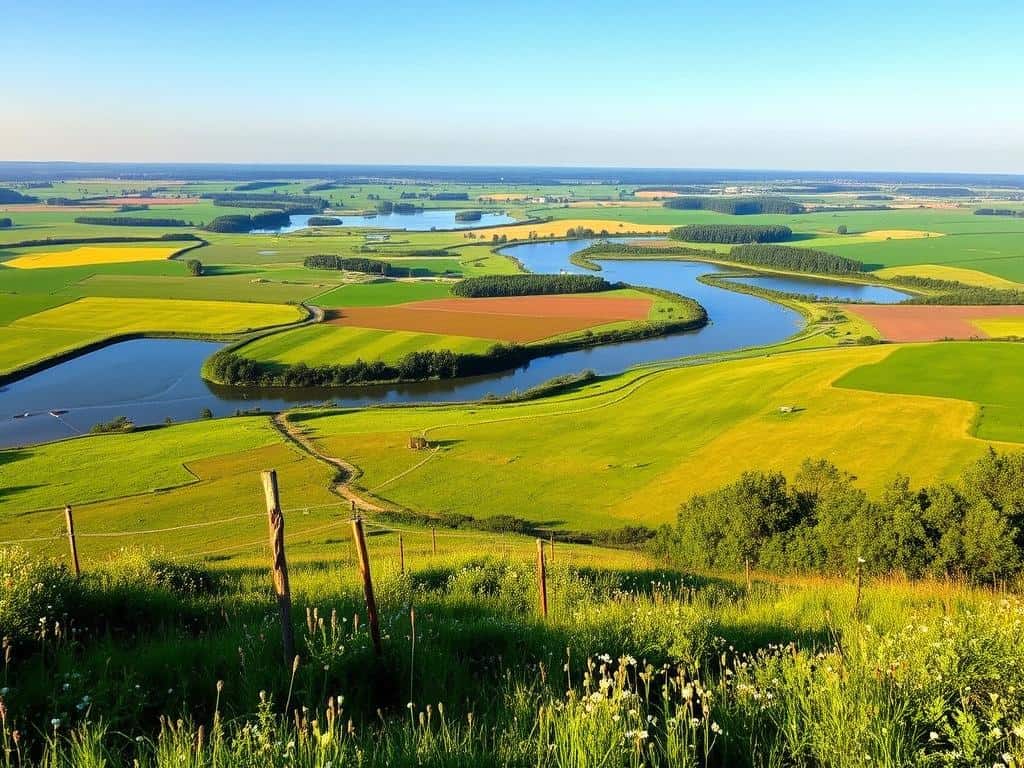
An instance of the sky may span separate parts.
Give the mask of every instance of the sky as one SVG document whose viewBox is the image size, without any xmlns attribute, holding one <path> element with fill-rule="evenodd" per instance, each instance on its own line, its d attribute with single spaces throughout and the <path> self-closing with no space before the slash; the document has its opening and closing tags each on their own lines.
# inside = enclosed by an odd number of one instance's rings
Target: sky
<svg viewBox="0 0 1024 768">
<path fill-rule="evenodd" d="M 1002 0 L 974 3 L 944 0 L 838 0 L 610 2 L 605 0 L 496 3 L 448 0 L 291 4 L 258 0 L 206 2 L 20 2 L 0 0 L 0 160 L 550 165 L 1024 172 L 1024 2 Z"/>
</svg>

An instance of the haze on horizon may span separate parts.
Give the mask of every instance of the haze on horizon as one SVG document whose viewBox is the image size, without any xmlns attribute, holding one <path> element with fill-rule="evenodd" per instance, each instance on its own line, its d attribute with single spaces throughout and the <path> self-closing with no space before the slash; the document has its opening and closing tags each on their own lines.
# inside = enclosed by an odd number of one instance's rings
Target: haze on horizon
<svg viewBox="0 0 1024 768">
<path fill-rule="evenodd" d="M 850 3 L 798 1 L 768 10 L 752 0 L 740 0 L 724 8 L 705 2 L 526 2 L 506 7 L 446 0 L 428 6 L 401 0 L 386 5 L 293 9 L 265 2 L 131 4 L 117 0 L 101 7 L 81 2 L 24 5 L 0 0 L 6 26 L 0 68 L 7 76 L 0 108 L 0 159 L 161 162 L 475 164 L 1024 172 L 1024 90 L 1020 85 L 1024 4 L 998 0 L 977 7 L 948 0 Z"/>
</svg>

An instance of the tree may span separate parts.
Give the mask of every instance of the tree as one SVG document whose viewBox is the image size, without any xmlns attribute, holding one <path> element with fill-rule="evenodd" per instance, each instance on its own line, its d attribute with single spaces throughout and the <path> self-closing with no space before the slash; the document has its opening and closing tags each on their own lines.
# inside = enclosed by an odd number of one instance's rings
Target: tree
<svg viewBox="0 0 1024 768">
<path fill-rule="evenodd" d="M 186 260 L 186 266 L 190 275 L 195 276 L 202 276 L 204 273 L 204 269 L 202 264 L 199 260 L 193 259 Z"/>
<path fill-rule="evenodd" d="M 837 227 L 837 234 L 844 235 L 848 234 L 848 228 L 846 224 L 842 224 Z"/>
</svg>

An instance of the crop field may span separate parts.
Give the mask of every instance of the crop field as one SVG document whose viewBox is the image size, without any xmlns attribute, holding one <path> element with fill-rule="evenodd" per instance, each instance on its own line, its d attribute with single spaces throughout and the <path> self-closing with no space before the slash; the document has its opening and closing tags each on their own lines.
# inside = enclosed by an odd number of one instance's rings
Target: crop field
<svg viewBox="0 0 1024 768">
<path fill-rule="evenodd" d="M 364 470 L 358 484 L 392 503 L 427 511 L 449 510 L 466 514 L 510 514 L 572 528 L 592 529 L 636 522 L 655 524 L 671 520 L 678 505 L 692 494 L 719 487 L 750 468 L 794 472 L 805 458 L 826 458 L 854 473 L 863 487 L 877 491 L 897 467 L 919 484 L 950 476 L 984 452 L 988 444 L 971 434 L 981 396 L 973 397 L 969 387 L 954 402 L 907 394 L 899 397 L 832 387 L 832 382 L 855 368 L 886 359 L 895 348 L 871 347 L 776 355 L 656 372 L 627 374 L 537 403 L 354 411 L 324 416 L 312 414 L 293 417 L 314 437 L 323 454 L 343 457 Z M 405 446 L 409 435 L 423 433 L 443 446 L 425 462 Z M 949 355 L 955 367 L 961 345 L 936 345 L 935 356 Z M 1000 352 L 1002 345 L 979 345 L 976 353 Z M 1024 433 L 1004 432 L 999 439 L 1024 440 Z M 779 413 L 782 406 L 793 407 L 793 413 Z"/>
<path fill-rule="evenodd" d="M 918 264 L 910 266 L 891 267 L 878 270 L 872 274 L 886 279 L 909 275 L 940 280 L 960 282 L 965 284 L 1002 289 L 1020 289 L 1023 284 L 978 270 L 944 265 Z"/>
<path fill-rule="evenodd" d="M 836 387 L 906 395 L 917 395 L 961 401 L 972 400 L 980 404 L 976 427 L 977 437 L 989 440 L 1024 441 L 1024 389 L 1020 385 L 1024 370 L 1024 345 L 1012 343 L 979 343 L 975 342 L 903 347 L 878 362 L 854 369 L 837 380 Z"/>
<path fill-rule="evenodd" d="M 437 281 L 382 281 L 349 284 L 316 296 L 316 305 L 327 308 L 377 306 L 384 306 L 424 300 L 444 298 L 450 296 L 449 283 Z"/>
<path fill-rule="evenodd" d="M 929 305 L 861 305 L 843 305 L 843 311 L 861 317 L 877 329 L 883 339 L 900 342 L 917 341 L 936 341 L 946 339 L 996 338 L 1019 334 L 1011 332 L 1000 333 L 1001 329 L 1018 330 L 1024 320 L 1024 306 L 951 306 Z"/>
<path fill-rule="evenodd" d="M 291 364 L 302 362 L 311 365 L 349 364 L 358 360 L 394 363 L 411 352 L 448 350 L 458 353 L 485 353 L 498 339 L 415 332 L 382 330 L 323 323 L 265 336 L 240 348 L 240 354 L 248 358 L 264 362 Z"/>
<path fill-rule="evenodd" d="M 650 298 L 616 296 L 607 294 L 600 296 L 543 296 L 466 299 L 456 298 L 421 301 L 393 307 L 359 307 L 332 311 L 326 322 L 338 325 L 388 330 L 469 336 L 515 342 L 531 342 L 570 332 L 615 322 L 648 319 L 653 302 Z"/>
<path fill-rule="evenodd" d="M 36 269 L 131 262 L 159 261 L 168 259 L 184 247 L 181 243 L 173 246 L 153 246 L 133 244 L 112 245 L 83 246 L 62 250 L 32 249 L 3 262 L 4 266 L 21 269 Z"/>
</svg>

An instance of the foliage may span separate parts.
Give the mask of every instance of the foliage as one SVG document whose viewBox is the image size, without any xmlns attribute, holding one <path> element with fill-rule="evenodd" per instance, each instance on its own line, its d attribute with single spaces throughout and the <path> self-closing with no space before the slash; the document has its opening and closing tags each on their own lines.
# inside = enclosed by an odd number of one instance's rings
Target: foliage
<svg viewBox="0 0 1024 768">
<path fill-rule="evenodd" d="M 279 211 L 269 211 L 252 215 L 238 214 L 233 214 L 217 217 L 205 226 L 206 231 L 221 233 L 244 233 L 256 229 L 273 229 L 286 226 L 290 223 L 290 213 Z"/>
<path fill-rule="evenodd" d="M 743 243 L 771 243 L 789 240 L 792 236 L 792 230 L 786 225 L 734 225 L 712 224 L 690 224 L 671 230 L 668 236 L 672 239 L 691 242 L 736 244 Z"/>
<path fill-rule="evenodd" d="M 913 304 L 942 305 L 1015 305 L 1024 304 L 1024 290 L 1016 289 L 1005 289 L 988 286 L 970 285 L 961 282 L 909 275 L 900 275 L 890 278 L 890 283 L 926 291 L 927 293 L 915 295 L 904 303 Z"/>
<path fill-rule="evenodd" d="M 704 210 L 733 215 L 778 214 L 792 215 L 803 212 L 803 205 L 783 197 L 686 197 L 670 198 L 662 204 L 666 208 L 680 210 Z"/>
<path fill-rule="evenodd" d="M 481 221 L 483 213 L 479 210 L 461 210 L 456 212 L 454 217 L 455 221 L 465 222 L 466 221 Z"/>
<path fill-rule="evenodd" d="M 179 219 L 167 218 L 132 216 L 81 216 L 74 219 L 75 223 L 93 225 L 118 226 L 130 226 L 135 227 L 139 226 L 166 227 L 185 227 L 191 224 Z"/>
<path fill-rule="evenodd" d="M 454 284 L 451 288 L 453 295 L 470 298 L 516 296 L 568 294 L 602 292 L 624 287 L 618 284 L 613 284 L 597 276 L 568 274 L 555 275 L 533 274 L 483 276 L 466 278 Z"/>
<path fill-rule="evenodd" d="M 0 188 L 0 203 L 7 204 L 36 203 L 40 201 L 37 197 L 26 195 L 10 188 Z"/>
<path fill-rule="evenodd" d="M 384 261 L 360 257 L 345 257 L 329 254 L 317 254 L 306 257 L 303 262 L 304 266 L 311 269 L 342 270 L 360 272 L 370 274 L 379 274 L 385 276 L 391 274 L 391 265 Z"/>
<path fill-rule="evenodd" d="M 938 187 L 916 186 L 901 186 L 894 189 L 894 193 L 899 195 L 940 198 L 959 197 L 969 197 L 975 194 L 971 189 L 962 187 Z"/>
<path fill-rule="evenodd" d="M 728 259 L 739 263 L 805 272 L 824 274 L 855 274 L 864 271 L 864 265 L 858 261 L 823 251 L 787 246 L 763 244 L 749 244 L 734 247 L 730 251 Z"/>
<path fill-rule="evenodd" d="M 0 228 L 11 228 L 13 225 L 13 220 L 9 217 L 2 217 L 0 220 Z"/>
<path fill-rule="evenodd" d="M 311 216 L 307 222 L 310 227 L 331 226 L 336 226 L 340 225 L 344 222 L 341 218 L 329 216 Z"/>
<path fill-rule="evenodd" d="M 463 201 L 469 199 L 469 194 L 466 192 L 438 192 L 430 195 L 430 200 L 441 201 Z"/>
<path fill-rule="evenodd" d="M 965 577 L 975 581 L 1012 576 L 1021 572 L 1024 523 L 1024 455 L 999 455 L 991 452 L 962 474 L 958 485 L 944 484 L 915 491 L 903 475 L 889 482 L 880 499 L 872 500 L 854 485 L 853 478 L 826 461 L 806 461 L 790 485 L 781 473 L 744 472 L 737 481 L 719 490 L 696 496 L 680 507 L 677 527 L 662 532 L 660 547 L 675 563 L 684 567 L 735 569 L 750 561 L 767 570 L 852 573 L 860 557 L 867 572 L 879 574 L 900 573 L 910 577 Z"/>
<path fill-rule="evenodd" d="M 188 271 L 191 276 L 202 276 L 204 273 L 203 265 L 199 260 L 193 259 L 188 259 L 185 263 Z"/>
<path fill-rule="evenodd" d="M 1019 216 L 1024 216 L 1024 210 L 1017 211 L 1012 209 L 978 208 L 974 210 L 974 215 L 999 216 L 1004 216 L 1008 217 Z"/>
</svg>

